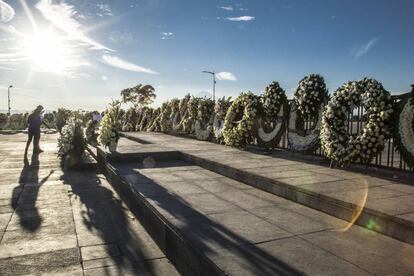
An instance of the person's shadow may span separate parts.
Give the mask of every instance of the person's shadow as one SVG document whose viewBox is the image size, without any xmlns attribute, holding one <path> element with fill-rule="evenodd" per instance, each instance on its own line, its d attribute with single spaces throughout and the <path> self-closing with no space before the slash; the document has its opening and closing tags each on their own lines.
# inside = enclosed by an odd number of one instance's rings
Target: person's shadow
<svg viewBox="0 0 414 276">
<path fill-rule="evenodd" d="M 30 165 L 26 153 L 24 156 L 24 165 L 19 178 L 19 186 L 16 186 L 13 190 L 11 204 L 16 213 L 19 217 L 21 226 L 25 229 L 31 232 L 35 232 L 39 227 L 41 225 L 42 219 L 36 206 L 36 201 L 40 187 L 49 177 L 53 172 L 53 170 L 39 182 L 39 169 L 40 165 L 39 158 L 39 154 L 33 153 Z"/>
</svg>

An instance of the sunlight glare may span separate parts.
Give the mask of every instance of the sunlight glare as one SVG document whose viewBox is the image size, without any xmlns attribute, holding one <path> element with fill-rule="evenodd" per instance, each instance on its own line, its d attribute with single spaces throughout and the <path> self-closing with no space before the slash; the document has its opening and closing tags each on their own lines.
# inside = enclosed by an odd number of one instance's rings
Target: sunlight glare
<svg viewBox="0 0 414 276">
<path fill-rule="evenodd" d="M 39 31 L 25 37 L 23 44 L 23 53 L 30 62 L 31 60 L 33 69 L 37 71 L 55 73 L 60 75 L 67 73 L 71 69 L 73 61 L 71 60 L 74 56 L 74 49 L 68 45 L 67 41 L 63 37 L 56 34 L 51 30 Z"/>
</svg>

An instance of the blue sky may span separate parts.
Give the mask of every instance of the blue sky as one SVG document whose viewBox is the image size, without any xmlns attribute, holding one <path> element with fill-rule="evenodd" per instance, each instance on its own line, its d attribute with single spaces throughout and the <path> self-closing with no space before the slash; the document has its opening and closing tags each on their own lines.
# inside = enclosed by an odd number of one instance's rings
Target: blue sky
<svg viewBox="0 0 414 276">
<path fill-rule="evenodd" d="M 41 102 L 48 110 L 60 107 L 91 109 L 103 109 L 110 99 L 119 97 L 120 90 L 141 83 L 147 83 L 156 87 L 157 99 L 156 104 L 173 97 L 181 97 L 188 92 L 196 95 L 212 89 L 210 76 L 201 73 L 202 70 L 215 70 L 222 77 L 217 83 L 217 96 L 235 96 L 244 91 L 250 90 L 259 94 L 267 84 L 274 80 L 279 81 L 290 96 L 301 78 L 309 73 L 318 73 L 324 76 L 331 93 L 344 82 L 369 76 L 381 81 L 386 88 L 394 93 L 407 92 L 414 81 L 414 1 L 408 0 L 388 1 L 384 0 L 342 1 L 337 0 L 313 1 L 262 0 L 248 1 L 179 0 L 75 1 L 25 0 L 0 0 L 0 86 L 0 109 L 6 109 L 7 86 L 12 83 L 12 108 L 28 111 Z"/>
</svg>

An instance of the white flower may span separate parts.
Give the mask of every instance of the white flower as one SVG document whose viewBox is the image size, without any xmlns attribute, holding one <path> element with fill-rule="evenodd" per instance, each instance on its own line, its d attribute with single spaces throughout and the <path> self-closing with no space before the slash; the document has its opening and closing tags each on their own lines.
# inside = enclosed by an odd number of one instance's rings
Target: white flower
<svg viewBox="0 0 414 276">
<path fill-rule="evenodd" d="M 388 98 L 388 94 L 381 86 L 377 86 L 377 82 L 370 79 L 364 79 L 363 81 L 357 82 L 350 82 L 337 90 L 335 95 L 328 104 L 334 110 L 338 112 L 331 112 L 327 109 L 324 114 L 324 118 L 329 118 L 329 120 L 323 120 L 322 128 L 322 132 L 326 134 L 321 140 L 323 148 L 329 158 L 340 162 L 357 160 L 357 162 L 363 161 L 368 163 L 382 147 L 385 142 L 385 136 L 379 133 L 388 133 L 387 126 L 390 113 L 383 108 L 389 105 L 382 99 Z M 337 131 L 341 130 L 346 132 L 346 121 L 340 119 L 347 116 L 347 108 L 343 104 L 345 98 L 348 106 L 348 110 L 352 110 L 354 106 L 362 105 L 366 108 L 368 116 L 368 121 L 363 129 L 362 133 L 358 135 L 356 139 L 350 138 L 347 141 L 345 150 L 333 147 Z M 340 136 L 338 136 L 339 141 L 347 140 Z M 366 152 L 361 152 L 361 148 L 360 143 L 362 146 L 362 150 L 366 150 Z M 353 150 L 354 143 L 356 151 Z M 331 126 L 332 119 L 334 123 Z M 347 100 L 352 98 L 353 101 Z"/>
</svg>

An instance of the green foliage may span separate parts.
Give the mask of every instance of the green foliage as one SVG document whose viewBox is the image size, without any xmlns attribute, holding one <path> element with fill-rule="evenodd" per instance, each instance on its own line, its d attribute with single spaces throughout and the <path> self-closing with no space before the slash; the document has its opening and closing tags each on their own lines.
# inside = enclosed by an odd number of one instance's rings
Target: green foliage
<svg viewBox="0 0 414 276">
<path fill-rule="evenodd" d="M 0 130 L 5 129 L 7 124 L 8 118 L 8 116 L 6 114 L 2 113 L 0 113 Z"/>
<path fill-rule="evenodd" d="M 147 85 L 137 84 L 139 85 L 129 88 L 127 88 L 121 91 L 122 101 L 125 103 L 131 103 L 136 109 L 141 108 L 150 104 L 151 104 L 156 97 L 155 90 L 151 85 Z"/>
<path fill-rule="evenodd" d="M 27 120 L 28 116 L 28 113 L 19 113 L 17 114 L 13 114 L 9 116 L 8 115 L 6 126 L 5 128 L 12 130 L 22 130 L 27 128 L 28 126 Z"/>
<path fill-rule="evenodd" d="M 95 114 L 99 114 L 99 112 L 97 111 L 85 111 L 87 112 L 83 112 L 81 113 L 82 121 L 84 126 L 88 126 L 87 125 L 89 121 L 93 120 L 93 115 Z"/>
<path fill-rule="evenodd" d="M 69 110 L 64 108 L 58 108 L 55 119 L 55 123 L 56 127 L 60 134 L 61 132 L 62 134 L 62 129 L 66 124 L 68 120 L 72 115 L 72 111 Z"/>
<path fill-rule="evenodd" d="M 137 124 L 136 130 L 139 131 L 146 131 L 147 128 L 150 120 L 151 120 L 154 109 L 149 107 L 143 107 L 141 110 L 141 117 Z"/>
<path fill-rule="evenodd" d="M 186 113 L 183 117 L 180 123 L 180 127 L 179 128 L 184 132 L 188 134 L 190 134 L 194 133 L 195 129 L 195 122 L 197 117 L 198 109 L 199 102 L 203 99 L 202 98 L 196 97 L 191 97 L 187 102 L 187 108 Z"/>
<path fill-rule="evenodd" d="M 162 111 L 160 119 L 160 127 L 162 132 L 170 132 L 172 128 L 172 125 L 171 116 L 174 103 L 170 101 L 164 104 L 163 105 Z M 177 103 L 177 108 L 178 106 L 178 101 Z"/>
<path fill-rule="evenodd" d="M 135 131 L 136 123 L 138 118 L 138 114 L 136 109 L 134 108 L 130 108 L 123 114 L 122 119 L 122 131 Z"/>
<path fill-rule="evenodd" d="M 212 119 L 213 119 L 212 115 L 214 110 L 215 104 L 215 102 L 211 99 L 201 99 L 198 103 L 196 120 L 202 122 L 203 124 L 208 123 L 212 124 Z"/>
<path fill-rule="evenodd" d="M 95 132 L 95 127 L 96 125 L 94 121 L 90 119 L 86 125 L 85 131 L 86 141 L 92 144 L 95 144 L 97 141 L 97 136 Z"/>
</svg>

